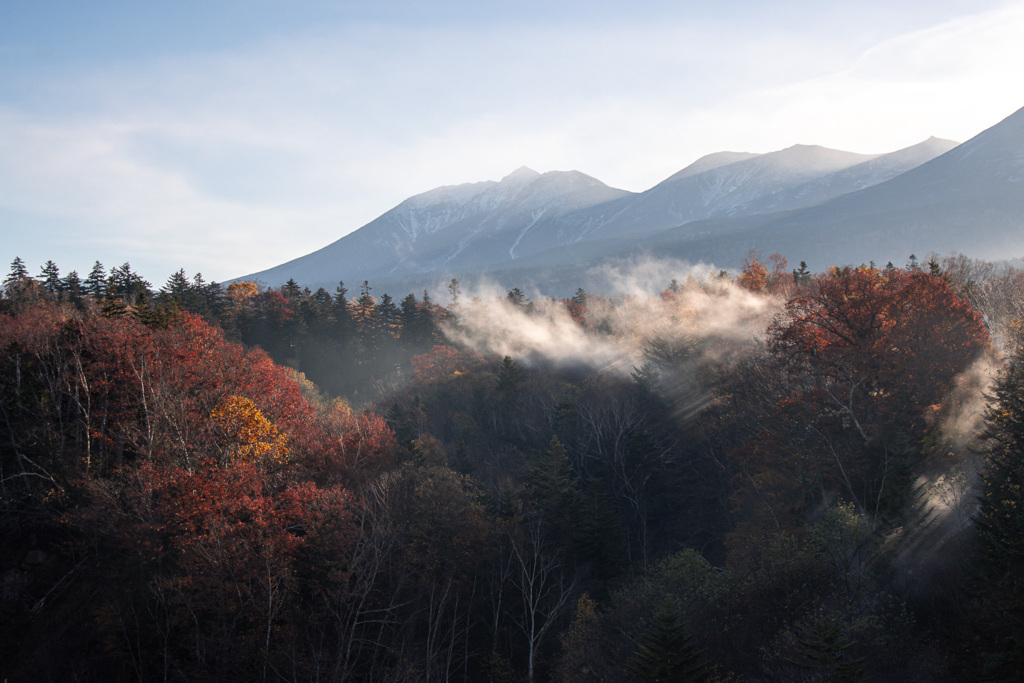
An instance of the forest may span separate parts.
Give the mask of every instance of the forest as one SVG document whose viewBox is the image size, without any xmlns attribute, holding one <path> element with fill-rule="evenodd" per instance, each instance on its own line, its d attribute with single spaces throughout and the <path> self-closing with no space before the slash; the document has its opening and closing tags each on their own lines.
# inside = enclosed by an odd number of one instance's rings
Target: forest
<svg viewBox="0 0 1024 683">
<path fill-rule="evenodd" d="M 0 296 L 0 678 L 6 681 L 976 681 L 1016 679 L 1024 660 L 1024 271 L 956 254 L 898 266 L 835 266 L 820 274 L 751 252 L 741 272 L 680 273 L 659 292 L 545 298 L 514 289 L 463 293 L 457 279 L 436 302 L 425 291 L 397 300 L 363 282 L 355 292 L 237 282 L 226 287 L 180 271 L 157 289 L 126 264 L 63 276 L 51 260 L 34 276 L 15 258 Z"/>
</svg>

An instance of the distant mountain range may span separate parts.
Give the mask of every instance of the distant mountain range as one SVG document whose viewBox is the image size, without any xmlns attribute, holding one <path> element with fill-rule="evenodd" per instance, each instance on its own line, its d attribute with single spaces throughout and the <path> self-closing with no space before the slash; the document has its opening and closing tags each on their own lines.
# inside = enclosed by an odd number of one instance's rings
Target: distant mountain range
<svg viewBox="0 0 1024 683">
<path fill-rule="evenodd" d="M 988 260 L 1024 256 L 1024 108 L 963 144 L 932 138 L 914 146 L 884 155 L 863 155 L 802 144 L 769 154 L 723 152 L 706 156 L 640 194 L 612 188 L 578 171 L 538 173 L 524 166 L 501 180 L 441 187 L 410 198 L 373 221 L 320 250 L 267 270 L 240 278 L 277 285 L 291 278 L 304 285 L 332 289 L 340 279 L 353 285 L 368 279 L 378 291 L 429 288 L 456 276 L 465 281 L 482 280 L 558 293 L 603 260 L 650 255 L 737 268 L 751 249 L 781 253 L 795 263 L 804 259 L 814 270 L 837 264 L 904 262 L 910 254 L 961 252 Z"/>
</svg>

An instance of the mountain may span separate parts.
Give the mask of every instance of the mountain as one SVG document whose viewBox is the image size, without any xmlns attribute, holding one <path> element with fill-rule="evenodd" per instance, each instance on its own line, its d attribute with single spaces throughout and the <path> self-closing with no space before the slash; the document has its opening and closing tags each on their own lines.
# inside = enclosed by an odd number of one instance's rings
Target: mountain
<svg viewBox="0 0 1024 683">
<path fill-rule="evenodd" d="M 238 279 L 254 279 L 273 285 L 293 278 L 304 285 L 332 287 L 341 279 L 351 283 L 369 279 L 379 288 L 394 283 L 409 289 L 438 284 L 453 276 L 465 279 L 483 275 L 513 285 L 556 279 L 607 259 L 648 253 L 736 268 L 750 249 L 781 253 L 794 262 L 804 260 L 817 269 L 834 264 L 892 260 L 900 264 L 912 253 L 959 251 L 984 258 L 1004 258 L 1024 252 L 1024 118 L 1023 109 L 962 145 L 934 138 L 886 155 L 864 155 L 803 144 L 767 154 L 723 152 L 703 157 L 644 192 L 634 193 L 610 187 L 578 171 L 539 173 L 524 167 L 500 180 L 443 187 L 414 196 L 358 230 L 317 251 L 274 268 Z"/>
<path fill-rule="evenodd" d="M 498 182 L 491 181 L 441 187 L 412 197 L 358 230 L 319 250 L 271 269 L 241 278 L 269 283 L 286 282 L 290 277 L 303 284 L 332 286 L 342 279 L 353 281 L 390 279 L 460 267 L 467 263 L 479 268 L 514 259 L 518 243 L 542 220 L 621 199 L 631 193 L 610 187 L 578 171 L 539 173 L 523 166 Z"/>
<path fill-rule="evenodd" d="M 760 214 L 737 220 L 705 222 L 699 225 L 681 226 L 650 236 L 642 248 L 732 265 L 749 249 L 780 252 L 793 260 L 805 260 L 815 269 L 838 263 L 894 262 L 901 265 L 912 254 L 961 252 L 981 259 L 1014 259 L 1024 254 L 1024 108 L 946 153 L 882 182 L 797 211 Z"/>
</svg>

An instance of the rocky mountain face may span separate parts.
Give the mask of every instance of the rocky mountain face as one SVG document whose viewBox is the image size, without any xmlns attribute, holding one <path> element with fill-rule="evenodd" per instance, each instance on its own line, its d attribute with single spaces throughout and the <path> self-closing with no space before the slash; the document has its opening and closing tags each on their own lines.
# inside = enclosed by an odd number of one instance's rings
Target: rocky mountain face
<svg viewBox="0 0 1024 683">
<path fill-rule="evenodd" d="M 447 278 L 488 274 L 494 279 L 542 280 L 558 269 L 574 273 L 602 259 L 648 254 L 715 263 L 721 267 L 736 267 L 750 249 L 781 253 L 794 261 L 805 260 L 815 268 L 844 263 L 903 261 L 911 253 L 959 251 L 984 258 L 1006 258 L 1024 253 L 1024 113 L 1023 109 L 963 144 L 932 138 L 914 146 L 884 155 L 862 155 L 803 144 L 768 154 L 724 152 L 706 156 L 644 192 L 634 193 L 610 187 L 578 171 L 538 173 L 523 167 L 501 180 L 441 187 L 410 198 L 368 224 L 320 250 L 271 269 L 243 277 L 275 285 L 290 278 L 312 287 L 370 280 L 379 287 L 390 283 L 438 283 Z"/>
</svg>

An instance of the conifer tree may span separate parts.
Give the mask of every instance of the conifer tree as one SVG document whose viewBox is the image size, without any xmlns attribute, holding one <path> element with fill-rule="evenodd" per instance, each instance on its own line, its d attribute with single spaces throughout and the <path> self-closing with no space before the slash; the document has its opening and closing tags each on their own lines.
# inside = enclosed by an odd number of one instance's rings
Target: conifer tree
<svg viewBox="0 0 1024 683">
<path fill-rule="evenodd" d="M 527 298 L 523 292 L 517 287 L 515 287 L 507 293 L 506 298 L 507 302 L 515 306 L 522 308 L 526 306 L 528 302 Z"/>
<path fill-rule="evenodd" d="M 793 270 L 793 282 L 798 286 L 802 285 L 810 281 L 811 274 L 807 266 L 806 261 L 800 261 L 799 267 Z"/>
<path fill-rule="evenodd" d="M 1011 672 L 1024 670 L 1024 347 L 1020 341 L 1003 376 L 993 390 L 993 402 L 986 416 L 988 445 L 988 456 L 982 472 L 982 488 L 976 521 L 982 553 L 982 567 L 985 580 L 983 592 L 989 604 L 989 621 L 1000 651 L 991 664 L 993 680 Z"/>
<path fill-rule="evenodd" d="M 281 292 L 289 302 L 297 302 L 302 296 L 303 292 L 298 283 L 292 278 L 290 278 L 280 289 Z"/>
<path fill-rule="evenodd" d="M 644 633 L 633 654 L 627 668 L 639 681 L 657 683 L 667 682 L 680 683 L 708 680 L 708 670 L 702 659 L 703 651 L 697 647 L 682 622 L 681 616 L 676 608 L 666 601 L 656 614 L 653 623 Z"/>
<path fill-rule="evenodd" d="M 103 298 L 106 291 L 106 273 L 104 267 L 101 262 L 97 260 L 83 283 L 83 292 L 93 297 L 98 300 Z"/>
<path fill-rule="evenodd" d="M 797 637 L 797 656 L 788 659 L 789 663 L 811 675 L 813 680 L 834 683 L 855 683 L 863 680 L 865 665 L 864 659 L 851 657 L 847 652 L 856 643 L 845 635 L 842 623 L 832 618 L 824 617 L 801 629 Z"/>
<path fill-rule="evenodd" d="M 39 277 L 42 281 L 43 286 L 51 295 L 58 296 L 63 290 L 63 283 L 60 277 L 59 269 L 53 260 L 48 260 L 43 266 Z"/>
<path fill-rule="evenodd" d="M 180 269 L 169 277 L 167 282 L 161 290 L 161 295 L 178 300 L 182 305 L 187 305 L 191 288 L 191 284 L 186 275 L 184 269 Z"/>
<path fill-rule="evenodd" d="M 383 337 L 397 338 L 400 325 L 400 311 L 389 294 L 384 293 L 376 307 L 376 312 Z"/>
<path fill-rule="evenodd" d="M 83 291 L 83 284 L 76 270 L 72 270 L 62 281 L 62 286 L 63 290 L 66 294 L 68 301 L 76 304 L 80 302 Z"/>
<path fill-rule="evenodd" d="M 515 360 L 506 355 L 502 361 L 499 371 L 496 388 L 498 392 L 504 396 L 508 396 L 515 392 L 522 384 L 526 378 L 526 374 Z"/>
<path fill-rule="evenodd" d="M 587 306 L 589 296 L 585 290 L 581 287 L 579 287 L 571 299 L 571 302 L 585 310 Z M 676 283 L 675 279 L 672 283 Z"/>
<path fill-rule="evenodd" d="M 11 269 L 8 275 L 3 282 L 4 288 L 8 296 L 13 296 L 15 292 L 21 289 L 25 282 L 29 279 L 27 270 L 23 260 L 19 257 L 15 257 L 11 264 Z"/>
</svg>

